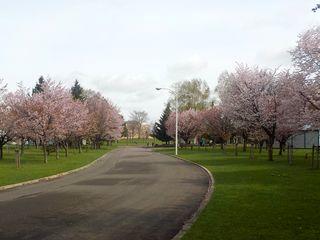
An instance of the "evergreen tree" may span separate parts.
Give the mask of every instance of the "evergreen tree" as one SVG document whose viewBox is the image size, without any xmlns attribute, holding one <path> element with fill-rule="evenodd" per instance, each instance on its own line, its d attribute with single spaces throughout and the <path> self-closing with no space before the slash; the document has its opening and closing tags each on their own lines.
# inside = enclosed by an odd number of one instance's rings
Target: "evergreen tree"
<svg viewBox="0 0 320 240">
<path fill-rule="evenodd" d="M 74 86 L 71 87 L 71 93 L 73 97 L 73 99 L 83 101 L 85 98 L 84 94 L 84 90 L 80 85 L 78 81 L 79 80 L 75 80 Z"/>
<path fill-rule="evenodd" d="M 35 84 L 37 85 L 33 88 L 32 93 L 32 94 L 36 94 L 42 92 L 43 92 L 42 85 L 44 82 L 45 81 L 43 76 L 40 76 L 39 80 L 38 78 L 38 83 Z"/>
<path fill-rule="evenodd" d="M 121 134 L 122 137 L 128 138 L 129 134 L 128 130 L 127 125 L 125 122 L 122 126 L 123 126 L 123 130 Z"/>
<path fill-rule="evenodd" d="M 153 135 L 159 140 L 167 143 L 172 140 L 172 136 L 171 138 L 167 133 L 167 130 L 165 124 L 171 112 L 170 105 L 170 103 L 168 103 L 161 116 L 159 122 L 156 122 L 153 129 Z"/>
</svg>

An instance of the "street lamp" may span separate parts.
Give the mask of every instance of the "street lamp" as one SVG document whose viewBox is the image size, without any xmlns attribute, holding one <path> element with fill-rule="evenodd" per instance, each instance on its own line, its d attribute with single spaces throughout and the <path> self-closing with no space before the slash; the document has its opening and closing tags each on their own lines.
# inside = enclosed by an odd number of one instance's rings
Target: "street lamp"
<svg viewBox="0 0 320 240">
<path fill-rule="evenodd" d="M 178 155 L 178 97 L 176 92 L 171 89 L 167 88 L 156 88 L 156 90 L 166 90 L 168 91 L 175 96 L 175 106 L 176 112 L 175 116 L 176 114 L 175 127 L 175 155 Z"/>
</svg>

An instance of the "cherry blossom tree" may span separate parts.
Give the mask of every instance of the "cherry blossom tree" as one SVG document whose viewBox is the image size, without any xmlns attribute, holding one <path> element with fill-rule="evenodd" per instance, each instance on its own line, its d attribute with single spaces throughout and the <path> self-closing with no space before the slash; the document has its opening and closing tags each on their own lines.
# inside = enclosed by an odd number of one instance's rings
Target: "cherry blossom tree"
<svg viewBox="0 0 320 240">
<path fill-rule="evenodd" d="M 87 126 L 89 121 L 88 111 L 87 107 L 84 103 L 79 100 L 73 100 L 71 95 L 67 92 L 64 92 L 63 100 L 64 104 L 60 117 L 57 119 L 60 123 L 57 122 L 57 124 L 62 124 L 59 126 L 60 130 L 56 132 L 55 137 L 56 150 L 58 154 L 59 143 L 61 143 L 65 151 L 65 156 L 68 156 L 68 148 L 70 142 L 74 142 L 78 148 L 80 154 L 81 152 L 82 140 L 87 136 L 88 132 Z"/>
<path fill-rule="evenodd" d="M 111 102 L 106 99 L 99 93 L 91 92 L 90 96 L 87 97 L 87 102 L 89 122 L 88 126 L 89 130 L 89 134 L 90 138 L 93 143 L 95 148 L 99 148 L 103 140 L 109 141 L 120 138 L 121 136 L 123 121 L 123 119 L 118 110 Z"/>
<path fill-rule="evenodd" d="M 41 85 L 42 91 L 30 95 L 21 89 L 11 95 L 9 95 L 7 101 L 15 120 L 14 123 L 16 135 L 20 136 L 25 135 L 36 141 L 40 141 L 43 148 L 44 162 L 47 163 L 47 150 L 48 144 L 65 138 L 67 132 L 71 125 L 68 123 L 75 122 L 75 117 L 72 122 L 70 119 L 70 112 L 72 108 L 69 104 L 73 101 L 69 92 L 59 83 L 58 84 L 50 80 L 45 80 Z"/>
<path fill-rule="evenodd" d="M 77 100 L 73 100 L 71 94 L 64 88 L 60 85 L 50 80 L 43 80 L 41 87 L 42 91 L 30 95 L 27 90 L 21 87 L 14 93 L 9 93 L 6 97 L 6 104 L 11 110 L 14 120 L 14 137 L 18 139 L 31 139 L 35 142 L 39 141 L 43 144 L 45 163 L 46 161 L 46 146 L 49 142 L 55 144 L 56 150 L 56 157 L 58 157 L 59 144 L 61 143 L 64 147 L 67 155 L 68 151 L 68 143 L 72 137 L 77 139 L 84 137 L 86 133 L 87 116 L 88 112 L 85 104 Z"/>
<path fill-rule="evenodd" d="M 319 78 L 320 76 L 320 26 L 309 29 L 298 36 L 297 46 L 291 52 L 293 62 L 297 69 L 305 75 L 310 79 Z"/>
<path fill-rule="evenodd" d="M 18 89 L 16 92 L 12 93 L 11 92 L 7 94 L 6 95 L 4 99 L 4 103 L 7 108 L 10 109 L 10 118 L 13 124 L 11 126 L 12 131 L 11 132 L 12 139 L 19 141 L 21 141 L 21 153 L 22 155 L 23 151 L 25 139 L 31 138 L 32 135 L 29 129 L 22 125 L 21 126 L 20 118 L 24 116 L 21 115 L 24 113 L 24 105 L 27 100 L 28 96 L 27 89 L 22 86 L 24 85 L 20 84 L 18 85 Z"/>
<path fill-rule="evenodd" d="M 196 111 L 192 109 L 179 113 L 178 128 L 178 135 L 183 139 L 185 143 L 187 143 L 199 133 L 200 127 L 200 120 L 201 120 L 199 112 Z M 175 134 L 175 112 L 172 112 L 166 122 L 166 126 L 168 134 L 169 135 L 174 138 Z"/>
<path fill-rule="evenodd" d="M 307 101 L 306 111 L 310 116 L 310 123 L 315 127 L 320 127 L 320 26 L 309 29 L 302 34 L 300 34 L 298 40 L 297 45 L 295 49 L 291 51 L 293 62 L 297 69 L 297 71 L 305 76 L 303 84 L 299 91 L 300 95 Z"/>
<path fill-rule="evenodd" d="M 258 67 L 250 68 L 244 65 L 238 65 L 234 73 L 225 73 L 220 77 L 217 91 L 221 101 L 221 105 L 227 115 L 236 122 L 250 127 L 261 128 L 268 137 L 267 145 L 268 147 L 268 157 L 271 162 L 273 159 L 273 146 L 276 139 L 279 124 L 288 125 L 284 120 L 293 118 L 294 109 L 283 111 L 288 108 L 284 99 L 291 95 L 295 100 L 299 98 L 297 93 L 289 89 L 294 82 L 287 81 L 283 81 L 284 77 L 281 78 L 276 72 L 268 69 L 259 69 Z"/>
<path fill-rule="evenodd" d="M 224 147 L 224 144 L 230 139 L 231 135 L 234 130 L 233 126 L 229 118 L 223 114 L 223 112 L 221 108 L 217 106 L 213 107 L 203 111 L 201 115 L 201 123 L 202 131 L 206 133 L 210 136 L 216 141 L 220 142 L 221 144 L 221 149 L 225 148 Z"/>
<path fill-rule="evenodd" d="M 7 106 L 5 103 L 6 84 L 4 84 L 2 79 L 0 79 L 0 159 L 4 158 L 3 157 L 3 146 L 12 139 L 13 131 L 13 126 L 14 120 L 13 122 L 11 111 Z"/>
<path fill-rule="evenodd" d="M 301 97 L 300 93 L 303 83 L 304 79 L 303 75 L 296 73 L 292 73 L 288 70 L 284 70 L 278 74 L 278 81 L 279 87 L 278 94 L 280 99 L 280 103 L 277 109 L 277 123 L 276 138 L 279 143 L 279 155 L 281 155 L 287 141 L 290 137 L 298 132 L 307 124 L 309 123 L 308 115 L 306 115 L 305 109 L 306 103 L 305 99 Z"/>
</svg>

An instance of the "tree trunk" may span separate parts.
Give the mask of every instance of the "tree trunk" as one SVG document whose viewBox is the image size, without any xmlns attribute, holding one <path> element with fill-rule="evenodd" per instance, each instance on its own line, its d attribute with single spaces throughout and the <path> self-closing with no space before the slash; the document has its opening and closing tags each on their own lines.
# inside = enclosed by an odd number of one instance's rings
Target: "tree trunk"
<svg viewBox="0 0 320 240">
<path fill-rule="evenodd" d="M 65 142 L 63 143 L 63 147 L 65 151 L 65 157 L 68 157 L 68 144 L 69 143 Z"/>
<path fill-rule="evenodd" d="M 21 164 L 21 160 L 20 155 L 21 157 L 20 151 L 21 150 L 17 149 L 15 151 L 15 158 L 16 164 L 16 168 L 20 168 Z"/>
<path fill-rule="evenodd" d="M 82 153 L 82 145 L 81 138 L 78 142 L 78 147 L 79 153 Z"/>
<path fill-rule="evenodd" d="M 262 153 L 263 145 L 264 141 L 260 141 L 259 144 L 259 153 L 261 154 Z"/>
<path fill-rule="evenodd" d="M 268 144 L 267 145 L 268 155 L 268 159 L 269 161 L 273 161 L 273 150 L 274 138 L 275 140 L 274 136 L 269 136 Z"/>
<path fill-rule="evenodd" d="M 68 157 L 68 143 L 66 143 L 65 146 L 65 157 Z"/>
<path fill-rule="evenodd" d="M 293 146 L 290 144 L 288 144 L 287 154 L 288 162 L 289 165 L 292 165 L 293 161 Z"/>
<path fill-rule="evenodd" d="M 246 138 L 242 139 L 244 140 L 243 145 L 243 152 L 246 152 L 247 148 L 247 139 Z"/>
<path fill-rule="evenodd" d="M 47 163 L 48 162 L 47 155 L 47 147 L 44 143 L 43 146 L 43 151 L 44 159 L 44 163 Z"/>
<path fill-rule="evenodd" d="M 60 144 L 56 143 L 56 159 L 59 159 L 59 145 Z"/>
<path fill-rule="evenodd" d="M 279 156 L 283 156 L 282 155 L 284 149 L 285 143 L 282 142 L 284 141 L 279 141 Z"/>
<path fill-rule="evenodd" d="M 21 141 L 21 150 L 20 154 L 21 156 L 24 152 L 25 142 L 23 138 Z"/>
<path fill-rule="evenodd" d="M 221 150 L 224 150 L 224 144 L 223 141 L 220 145 Z"/>
</svg>

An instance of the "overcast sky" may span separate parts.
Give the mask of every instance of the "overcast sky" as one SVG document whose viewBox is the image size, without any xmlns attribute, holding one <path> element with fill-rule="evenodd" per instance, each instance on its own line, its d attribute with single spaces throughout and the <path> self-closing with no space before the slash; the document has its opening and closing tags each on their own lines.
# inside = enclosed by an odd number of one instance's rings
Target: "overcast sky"
<svg viewBox="0 0 320 240">
<path fill-rule="evenodd" d="M 40 75 L 49 76 L 54 80 L 63 82 L 68 88 L 77 78 L 83 87 L 98 90 L 120 107 L 126 119 L 132 110 L 144 110 L 148 112 L 150 121 L 158 120 L 169 94 L 155 91 L 155 87 L 169 87 L 176 81 L 194 78 L 204 78 L 211 88 L 215 87 L 218 75 L 224 70 L 232 70 L 237 62 L 241 62 L 269 67 L 291 66 L 288 50 L 294 47 L 299 33 L 320 23 L 320 11 L 315 13 L 310 10 L 320 1 L 308 0 L 272 0 L 266 1 L 232 0 L 226 1 L 210 0 L 206 1 L 196 0 L 163 0 L 159 1 L 143 0 L 57 0 L 53 1 L 35 0 L 21 1 L 15 0 L 0 1 L 0 75 L 8 84 L 10 90 L 16 89 L 16 82 L 21 82 L 28 87 L 32 88 Z"/>
</svg>

